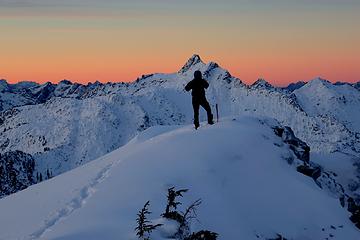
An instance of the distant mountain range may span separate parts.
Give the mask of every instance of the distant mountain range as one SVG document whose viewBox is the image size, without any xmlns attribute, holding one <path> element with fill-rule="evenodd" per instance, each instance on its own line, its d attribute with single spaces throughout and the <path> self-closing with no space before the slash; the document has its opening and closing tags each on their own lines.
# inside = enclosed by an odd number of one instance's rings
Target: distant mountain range
<svg viewBox="0 0 360 240">
<path fill-rule="evenodd" d="M 247 85 L 214 62 L 204 63 L 198 55 L 193 55 L 178 72 L 170 74 L 157 73 L 143 76 L 131 83 L 91 83 L 84 85 L 64 80 L 58 84 L 46 83 L 21 82 L 16 84 L 9 84 L 3 79 L 0 83 L 0 155 L 11 154 L 19 157 L 19 161 L 35 160 L 34 168 L 17 168 L 22 177 L 18 179 L 21 188 L 16 186 L 0 188 L 0 197 L 22 189 L 26 186 L 63 173 L 112 151 L 127 143 L 140 132 L 152 126 L 192 124 L 191 96 L 183 90 L 186 83 L 191 80 L 195 70 L 201 70 L 210 84 L 207 96 L 213 108 L 218 103 L 220 118 L 242 115 L 273 118 L 282 125 L 291 127 L 297 137 L 306 142 L 311 148 L 311 160 L 321 165 L 323 169 L 336 174 L 336 181 L 340 182 L 348 195 L 360 200 L 360 169 L 360 82 L 354 84 L 344 83 L 333 84 L 326 80 L 319 78 L 306 82 L 291 83 L 287 88 L 275 87 L 261 78 L 252 85 Z M 9 171 L 0 172 L 4 177 L 9 177 Z M 33 178 L 24 180 L 30 174 Z M 202 113 L 203 121 L 206 114 Z M 340 194 L 334 190 L 333 194 Z"/>
</svg>

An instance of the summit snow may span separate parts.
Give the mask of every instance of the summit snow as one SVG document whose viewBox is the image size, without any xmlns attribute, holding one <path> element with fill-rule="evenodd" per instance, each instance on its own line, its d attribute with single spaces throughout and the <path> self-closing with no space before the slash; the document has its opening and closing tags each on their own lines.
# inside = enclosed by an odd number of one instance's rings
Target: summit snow
<svg viewBox="0 0 360 240">
<path fill-rule="evenodd" d="M 273 239 L 316 240 L 321 239 L 358 240 L 360 233 L 348 218 L 349 214 L 342 208 L 338 200 L 317 186 L 312 179 L 297 172 L 295 167 L 296 163 L 302 164 L 292 144 L 304 145 L 291 134 L 279 138 L 281 128 L 276 121 L 266 118 L 239 117 L 223 119 L 220 123 L 210 126 L 204 126 L 195 132 L 191 125 L 179 126 L 162 126 L 152 127 L 141 133 L 126 145 L 98 159 L 52 179 L 0 200 L 0 239 L 105 239 L 138 239 L 134 233 L 136 214 L 147 200 L 151 200 L 149 221 L 166 224 L 153 231 L 151 239 L 175 239 L 176 228 L 160 216 L 166 205 L 166 191 L 169 187 L 188 188 L 189 192 L 184 194 L 178 211 L 200 197 L 203 203 L 198 208 L 198 221 L 194 221 L 190 226 L 192 231 L 207 229 L 217 232 L 220 240 L 238 239 L 257 240 Z M 294 159 L 291 164 L 289 158 Z"/>
</svg>

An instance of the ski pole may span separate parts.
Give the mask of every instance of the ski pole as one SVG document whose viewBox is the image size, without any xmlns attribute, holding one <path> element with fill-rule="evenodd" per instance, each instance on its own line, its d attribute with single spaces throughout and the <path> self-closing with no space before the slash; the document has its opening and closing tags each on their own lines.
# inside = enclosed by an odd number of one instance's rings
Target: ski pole
<svg viewBox="0 0 360 240">
<path fill-rule="evenodd" d="M 218 109 L 218 105 L 216 102 L 216 110 L 217 122 L 219 122 L 219 114 Z"/>
</svg>

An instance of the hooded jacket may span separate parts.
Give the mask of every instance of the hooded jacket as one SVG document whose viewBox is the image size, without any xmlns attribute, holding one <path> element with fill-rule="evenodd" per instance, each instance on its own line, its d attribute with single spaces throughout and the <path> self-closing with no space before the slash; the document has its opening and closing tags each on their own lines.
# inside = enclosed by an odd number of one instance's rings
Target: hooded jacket
<svg viewBox="0 0 360 240">
<path fill-rule="evenodd" d="M 205 80 L 201 78 L 194 78 L 193 80 L 188 83 L 185 87 L 185 90 L 188 91 L 192 90 L 192 97 L 195 98 L 205 98 L 205 88 L 206 90 L 209 86 L 209 83 Z"/>
</svg>

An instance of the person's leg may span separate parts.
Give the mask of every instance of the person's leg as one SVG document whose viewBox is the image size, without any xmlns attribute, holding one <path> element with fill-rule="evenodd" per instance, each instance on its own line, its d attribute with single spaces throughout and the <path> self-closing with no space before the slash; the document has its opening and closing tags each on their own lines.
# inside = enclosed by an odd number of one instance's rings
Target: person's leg
<svg viewBox="0 0 360 240">
<path fill-rule="evenodd" d="M 210 105 L 206 99 L 205 97 L 201 102 L 201 106 L 206 110 L 207 114 L 208 122 L 209 124 L 213 124 L 214 123 L 213 120 L 213 116 L 212 114 Z"/>
<path fill-rule="evenodd" d="M 194 114 L 194 123 L 196 130 L 199 126 L 199 108 L 200 106 L 199 101 L 198 101 L 195 99 L 193 99 L 192 102 Z"/>
</svg>

